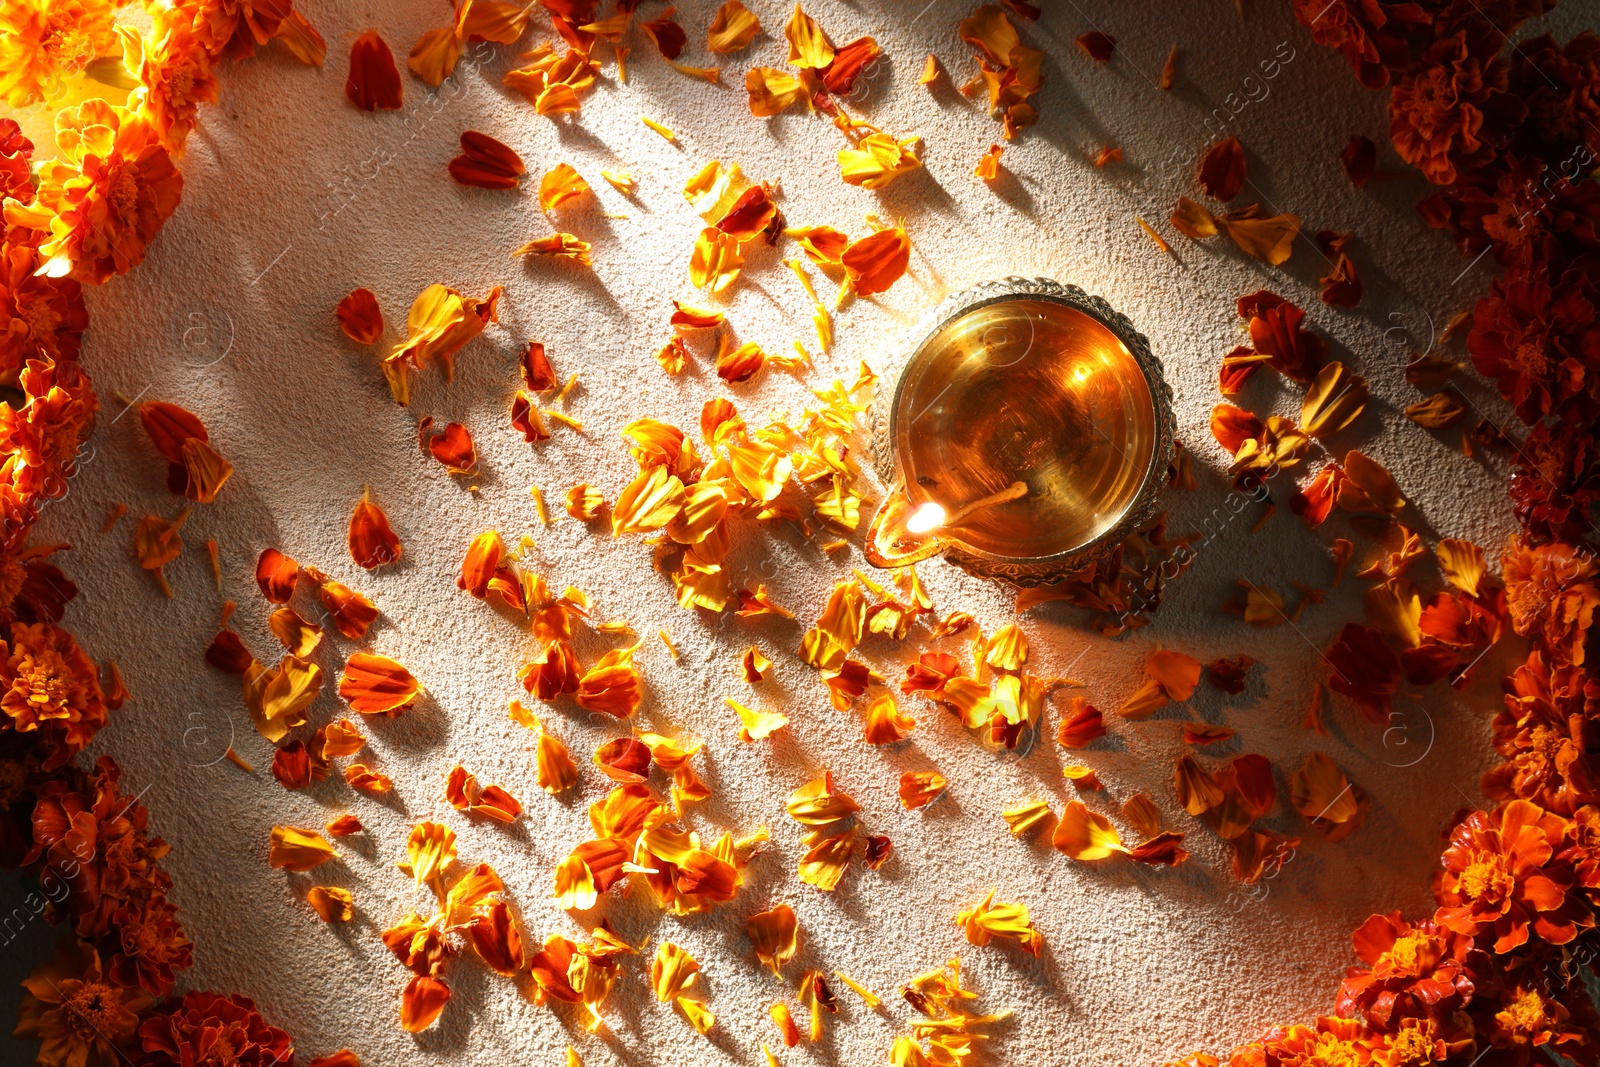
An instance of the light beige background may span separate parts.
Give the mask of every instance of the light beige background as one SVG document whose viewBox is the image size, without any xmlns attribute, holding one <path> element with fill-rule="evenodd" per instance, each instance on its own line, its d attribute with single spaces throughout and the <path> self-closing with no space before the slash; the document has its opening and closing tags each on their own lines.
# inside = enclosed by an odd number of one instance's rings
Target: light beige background
<svg viewBox="0 0 1600 1067">
<path fill-rule="evenodd" d="M 802 113 L 752 119 L 740 84 L 748 66 L 783 63 L 782 4 L 751 2 L 767 32 L 724 66 L 724 86 L 685 79 L 637 39 L 628 85 L 605 78 L 573 123 L 551 122 L 498 84 L 511 50 L 492 49 L 433 94 L 408 76 L 403 113 L 358 114 L 341 95 L 350 39 L 375 27 L 403 54 L 445 11 L 440 2 L 305 1 L 331 46 L 326 70 L 303 69 L 277 49 L 226 69 L 222 99 L 189 142 L 184 203 L 139 270 L 90 294 L 93 324 L 84 356 L 104 403 L 100 426 L 68 497 L 48 508 L 36 539 L 73 542 L 62 562 L 84 590 L 66 621 L 94 655 L 119 661 L 134 697 L 94 746 L 118 758 L 173 850 L 174 897 L 198 947 L 186 986 L 239 990 L 295 1035 L 305 1059 L 348 1045 L 372 1064 L 557 1063 L 570 1042 L 589 1064 L 758 1063 L 768 1003 L 794 989 L 757 969 L 741 930 L 747 914 L 786 900 L 799 912 L 806 947 L 792 968 L 841 969 L 889 998 L 876 1014 L 847 995 L 822 1044 L 782 1053 L 785 1064 L 878 1062 L 911 1014 L 893 993 L 908 977 L 961 953 L 984 1008 L 1016 1010 L 994 1039 L 988 1063 L 1148 1065 L 1203 1045 L 1216 1050 L 1329 1007 L 1353 926 L 1375 909 L 1425 910 L 1440 828 L 1455 807 L 1474 802 L 1507 649 L 1487 659 L 1466 694 L 1430 688 L 1385 730 L 1334 700 L 1326 740 L 1299 726 L 1333 634 L 1361 611 L 1353 581 L 1291 626 L 1257 632 L 1219 609 L 1240 576 L 1294 595 L 1291 579 L 1326 587 L 1333 526 L 1311 533 L 1284 508 L 1252 537 L 1253 511 L 1206 545 L 1147 630 L 1104 640 L 1078 611 L 1054 604 L 1024 617 L 1039 673 L 1072 672 L 1108 711 L 1140 682 L 1144 654 L 1157 646 L 1264 661 L 1238 699 L 1203 686 L 1189 706 L 1126 725 L 1083 756 L 1107 785 L 1100 809 L 1147 788 L 1195 854 L 1176 871 L 1078 863 L 1007 833 L 998 811 L 1033 796 L 1064 804 L 1063 753 L 1049 742 L 1025 758 L 987 752 L 946 714 L 917 703 L 914 738 L 887 750 L 862 744 L 859 712 L 835 713 L 793 651 L 831 584 L 862 563 L 857 549 L 832 561 L 788 530 L 741 526 L 732 563 L 743 584 L 765 581 L 800 620 L 706 620 L 678 610 L 646 547 L 565 518 L 539 530 L 526 489 L 593 482 L 612 499 L 631 475 L 620 427 L 645 414 L 693 428 L 704 399 L 729 395 L 749 417 L 807 403 L 807 388 L 885 361 L 904 329 L 946 292 L 1001 274 L 1048 274 L 1105 296 L 1148 334 L 1175 390 L 1180 437 L 1195 450 L 1202 489 L 1165 498 L 1178 534 L 1223 504 L 1223 457 L 1206 432 L 1218 358 L 1241 339 L 1234 299 L 1266 286 L 1310 308 L 1310 320 L 1374 389 L 1367 415 L 1334 446 L 1366 448 L 1400 479 L 1420 531 L 1499 546 L 1512 527 L 1501 461 L 1470 460 L 1401 418 L 1404 358 L 1488 285 L 1412 208 L 1425 187 L 1414 178 L 1351 190 L 1336 157 L 1351 132 L 1385 141 L 1384 97 L 1368 92 L 1276 2 L 1120 3 L 1055 3 L 1024 37 L 1048 53 L 1040 123 L 1006 148 L 1003 178 L 987 187 L 970 173 L 999 127 L 952 88 L 976 68 L 954 31 L 969 4 L 820 1 L 811 10 L 838 43 L 872 33 L 888 53 L 851 110 L 897 135 L 922 134 L 926 168 L 877 194 L 839 183 L 834 129 Z M 582 929 L 550 900 L 552 865 L 588 833 L 584 810 L 605 785 L 587 765 L 580 788 L 556 801 L 534 787 L 529 736 L 504 713 L 531 641 L 520 627 L 454 588 L 467 540 L 487 527 L 534 535 L 549 580 L 589 591 L 600 616 L 673 633 L 678 662 L 652 636 L 637 654 L 649 691 L 638 725 L 708 742 L 703 774 L 718 794 L 692 815 L 702 833 L 770 826 L 774 841 L 735 902 L 709 915 L 668 919 L 637 893 L 599 907 L 631 941 L 673 939 L 700 958 L 718 1025 L 706 1039 L 649 997 L 645 967 L 629 965 L 596 1037 L 469 959 L 450 972 L 456 996 L 436 1030 L 412 1038 L 395 1021 L 404 976 L 377 934 L 419 900 L 393 865 L 412 821 L 434 815 L 459 830 L 462 860 L 495 864 L 531 936 Z M 686 177 L 714 157 L 781 186 L 787 218 L 865 233 L 864 213 L 903 219 L 915 245 L 910 277 L 837 318 L 837 345 L 808 376 L 774 371 L 729 389 L 703 360 L 675 381 L 652 362 L 700 223 L 679 194 Z M 234 682 L 201 662 L 221 609 L 202 546 L 215 537 L 247 644 L 273 655 L 250 565 L 271 544 L 372 594 L 384 612 L 368 646 L 410 664 L 432 696 L 400 721 L 370 724 L 370 762 L 396 780 L 394 799 L 378 803 L 334 781 L 289 794 L 266 774 L 272 748 L 251 730 Z M 1261 751 L 1286 775 L 1310 750 L 1327 750 L 1374 799 L 1367 827 L 1329 846 L 1281 800 L 1270 824 L 1307 840 L 1265 895 L 1240 893 L 1215 835 L 1177 809 L 1169 782 L 1184 714 L 1237 727 L 1239 739 L 1206 755 Z M 1321 227 L 1352 230 L 1368 299 L 1352 312 L 1320 307 L 1315 279 L 1327 266 L 1307 239 L 1281 271 L 1175 234 L 1164 219 L 1192 176 L 1213 113 L 1245 142 L 1254 197 Z M 463 352 L 454 384 L 423 375 L 410 411 L 392 404 L 371 352 L 342 338 L 331 308 L 357 285 L 377 292 L 394 338 L 412 297 L 435 280 L 475 295 L 504 284 L 501 322 Z M 237 472 L 215 506 L 195 508 L 166 601 L 132 559 L 134 521 L 178 512 L 160 461 L 117 397 L 176 401 L 198 413 Z M 551 229 L 532 195 L 461 189 L 444 172 L 469 127 L 511 143 L 536 173 L 569 161 L 595 186 L 597 200 L 556 220 L 594 244 L 594 270 L 512 260 L 512 248 Z M 798 883 L 799 828 L 783 815 L 783 797 L 826 767 L 863 804 L 863 825 L 895 840 L 895 858 L 878 874 L 853 871 L 833 896 Z M 726 304 L 736 335 L 777 351 L 811 338 L 807 302 L 780 260 L 787 246 L 754 249 Z M 518 346 L 543 340 L 559 372 L 582 375 L 569 407 L 587 427 L 531 448 L 506 423 Z M 1030 906 L 1048 945 L 1041 959 L 965 944 L 951 917 L 991 887 Z M 312 879 L 267 869 L 272 824 L 317 825 L 348 809 L 370 827 Z M 344 525 L 365 485 L 388 510 L 406 549 L 401 564 L 367 576 L 347 557 Z M 522 798 L 527 814 L 510 828 L 472 822 L 441 802 L 443 776 L 457 761 Z M 933 562 L 921 570 L 940 610 L 967 609 L 989 630 L 1011 620 L 1011 594 Z M 418 450 L 415 421 L 466 421 L 483 452 L 476 494 Z M 740 746 L 724 695 L 788 712 L 792 727 L 769 744 Z M 902 812 L 893 788 L 900 770 L 933 767 L 951 778 L 949 797 L 923 812 Z M 360 919 L 331 930 L 302 901 L 314 879 L 352 887 Z M 546 714 L 580 759 L 619 729 L 564 706 Z M 737 652 L 754 640 L 777 662 L 773 680 L 752 690 L 732 675 Z M 862 654 L 889 676 L 925 645 L 920 636 L 898 646 L 873 638 Z M 2 951 L 13 978 L 49 949 L 42 924 Z M 1298 394 L 1264 378 L 1248 397 L 1257 410 L 1298 413 Z M 714 3 L 690 0 L 679 8 L 697 64 Z M 1090 62 L 1072 39 L 1096 27 L 1118 39 L 1109 67 Z M 1181 46 L 1177 91 L 1160 93 L 1154 81 L 1173 42 Z M 602 167 L 636 174 L 639 194 L 626 200 L 598 178 Z M 1169 236 L 1176 255 L 1159 255 L 1132 220 L 1139 213 Z M 930 91 L 916 81 L 930 49 L 948 72 Z M 218 759 L 229 741 L 259 768 L 253 777 Z M 1104 144 L 1122 147 L 1126 162 L 1097 171 L 1090 161 Z M 671 146 L 639 124 L 643 112 L 680 132 Z M 117 500 L 132 512 L 109 536 L 97 531 Z M 1551 23 L 1569 37 L 1582 20 L 1573 4 Z M 342 711 L 331 692 L 312 709 L 318 724 Z M 349 644 L 335 640 L 323 659 L 332 675 Z M 1466 391 L 1499 419 L 1481 386 Z M 586 660 L 612 642 L 584 639 Z"/>
</svg>

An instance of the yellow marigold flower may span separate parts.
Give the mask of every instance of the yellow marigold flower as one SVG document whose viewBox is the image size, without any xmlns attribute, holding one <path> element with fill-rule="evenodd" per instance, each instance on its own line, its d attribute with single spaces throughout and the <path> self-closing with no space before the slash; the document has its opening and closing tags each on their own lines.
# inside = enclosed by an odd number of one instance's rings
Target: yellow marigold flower
<svg viewBox="0 0 1600 1067">
<path fill-rule="evenodd" d="M 182 177 L 149 121 L 96 99 L 56 114 L 58 158 L 42 165 L 37 204 L 25 209 L 11 202 L 5 211 L 7 224 L 49 231 L 39 246 L 45 262 L 41 273 L 54 278 L 71 274 L 83 283 L 98 284 L 141 263 L 147 246 L 181 200 Z"/>
<path fill-rule="evenodd" d="M 0 8 L 0 98 L 13 107 L 24 107 L 62 95 L 65 81 L 82 73 L 95 58 L 120 52 L 120 44 L 113 25 L 114 6 L 111 0 L 10 0 Z"/>
</svg>

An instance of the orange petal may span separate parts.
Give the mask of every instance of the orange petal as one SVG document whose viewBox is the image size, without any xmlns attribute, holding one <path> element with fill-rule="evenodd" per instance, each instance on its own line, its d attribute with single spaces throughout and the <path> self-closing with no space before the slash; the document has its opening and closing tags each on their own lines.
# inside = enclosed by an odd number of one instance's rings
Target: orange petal
<svg viewBox="0 0 1600 1067">
<path fill-rule="evenodd" d="M 352 512 L 348 532 L 348 544 L 351 555 L 357 564 L 368 570 L 397 561 L 402 551 L 400 542 L 382 509 L 365 493 Z"/>
<path fill-rule="evenodd" d="M 269 602 L 276 604 L 286 604 L 292 597 L 300 571 L 298 563 L 277 549 L 268 547 L 259 555 L 256 570 L 256 579 L 263 594 Z"/>
<path fill-rule="evenodd" d="M 469 474 L 478 460 L 473 437 L 463 424 L 452 422 L 447 425 L 442 433 L 431 436 L 428 440 L 428 448 L 431 455 L 448 469 L 451 474 Z"/>
<path fill-rule="evenodd" d="M 852 243 L 842 252 L 840 260 L 857 295 L 867 296 L 886 291 L 905 273 L 909 263 L 911 243 L 904 229 L 900 227 L 891 227 Z"/>
<path fill-rule="evenodd" d="M 424 975 L 414 975 L 406 987 L 402 996 L 401 1023 L 406 1031 L 414 1033 L 428 1029 L 436 1022 L 451 995 L 449 987 L 442 979 Z"/>
<path fill-rule="evenodd" d="M 422 692 L 421 685 L 404 666 L 389 657 L 363 652 L 355 652 L 349 657 L 339 683 L 339 695 L 355 710 L 362 713 L 396 715 L 415 701 Z"/>
</svg>

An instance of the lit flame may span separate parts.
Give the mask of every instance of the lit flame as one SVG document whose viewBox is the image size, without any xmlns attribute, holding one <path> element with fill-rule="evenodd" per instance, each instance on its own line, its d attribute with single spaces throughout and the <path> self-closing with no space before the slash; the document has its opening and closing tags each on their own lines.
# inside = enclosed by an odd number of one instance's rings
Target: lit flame
<svg viewBox="0 0 1600 1067">
<path fill-rule="evenodd" d="M 905 530 L 914 535 L 924 535 L 943 525 L 946 519 L 946 510 L 939 504 L 931 501 L 918 506 L 905 522 Z"/>
</svg>

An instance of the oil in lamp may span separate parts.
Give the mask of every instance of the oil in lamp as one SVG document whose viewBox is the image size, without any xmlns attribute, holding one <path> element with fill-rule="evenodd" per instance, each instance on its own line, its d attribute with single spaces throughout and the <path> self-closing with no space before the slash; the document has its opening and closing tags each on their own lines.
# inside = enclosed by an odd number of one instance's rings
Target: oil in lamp
<svg viewBox="0 0 1600 1067">
<path fill-rule="evenodd" d="M 950 295 L 934 310 L 896 370 L 884 377 L 895 384 L 873 404 L 875 461 L 884 484 L 892 487 L 869 527 L 865 556 L 877 567 L 903 566 L 939 553 L 974 575 L 1034 586 L 1068 578 L 1118 543 L 1152 514 L 1172 451 L 1171 391 L 1145 337 L 1101 298 L 1050 280 L 1011 277 Z"/>
</svg>

